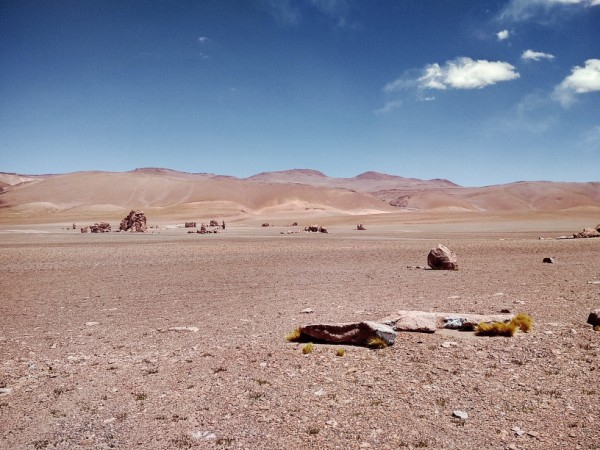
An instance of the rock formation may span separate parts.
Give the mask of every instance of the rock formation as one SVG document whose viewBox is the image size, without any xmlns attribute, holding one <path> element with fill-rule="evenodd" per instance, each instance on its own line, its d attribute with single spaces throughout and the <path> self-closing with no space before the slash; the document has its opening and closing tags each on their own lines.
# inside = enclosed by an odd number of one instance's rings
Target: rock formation
<svg viewBox="0 0 600 450">
<path fill-rule="evenodd" d="M 91 233 L 102 233 L 111 232 L 111 225 L 108 223 L 104 222 L 100 222 L 90 226 L 90 229 Z"/>
<path fill-rule="evenodd" d="M 365 322 L 349 323 L 325 324 L 308 325 L 300 328 L 301 334 L 303 337 L 331 343 L 359 345 L 370 346 L 371 339 L 381 339 L 387 345 L 393 345 L 396 337 L 396 332 L 389 326 L 377 322 L 363 321 Z"/>
<path fill-rule="evenodd" d="M 304 231 L 311 232 L 329 233 L 328 232 L 328 230 L 324 227 L 322 227 L 318 225 L 310 225 L 307 227 L 305 227 Z"/>
<path fill-rule="evenodd" d="M 600 233 L 596 228 L 586 227 L 580 232 L 573 235 L 574 238 L 585 238 L 600 237 Z"/>
<path fill-rule="evenodd" d="M 360 231 L 366 230 L 366 229 L 363 224 L 358 224 L 356 229 Z"/>
<path fill-rule="evenodd" d="M 397 331 L 408 331 L 433 333 L 440 329 L 445 329 L 472 330 L 479 323 L 509 322 L 514 316 L 510 314 L 481 315 L 477 314 L 434 312 L 400 310 L 395 313 L 378 321 L 390 326 Z"/>
<path fill-rule="evenodd" d="M 196 222 L 185 222 L 185 228 L 195 228 L 196 226 Z"/>
<path fill-rule="evenodd" d="M 212 227 L 219 227 L 219 223 L 215 220 L 210 220 L 209 226 L 210 225 Z"/>
<path fill-rule="evenodd" d="M 147 219 L 142 210 L 131 210 L 127 217 L 122 220 L 120 224 L 120 231 L 143 232 L 147 231 Z"/>
<path fill-rule="evenodd" d="M 85 227 L 83 227 L 80 229 L 81 233 L 88 233 L 89 230 L 87 226 Z"/>
<path fill-rule="evenodd" d="M 435 270 L 458 270 L 457 257 L 455 253 L 443 245 L 438 243 L 438 246 L 429 252 L 427 260 L 429 267 Z"/>
</svg>

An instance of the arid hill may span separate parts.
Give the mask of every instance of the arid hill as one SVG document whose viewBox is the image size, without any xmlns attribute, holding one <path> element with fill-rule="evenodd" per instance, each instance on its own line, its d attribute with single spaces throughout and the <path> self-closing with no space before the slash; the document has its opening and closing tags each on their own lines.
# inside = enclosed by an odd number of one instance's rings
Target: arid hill
<svg viewBox="0 0 600 450">
<path fill-rule="evenodd" d="M 0 173 L 0 221 L 55 220 L 119 218 L 132 208 L 146 209 L 151 214 L 177 219 L 213 214 L 226 217 L 245 215 L 278 216 L 293 212 L 319 212 L 332 215 L 363 215 L 407 211 L 486 211 L 490 212 L 517 211 L 554 211 L 600 209 L 600 183 L 521 182 L 480 188 L 462 187 L 444 179 L 422 180 L 372 172 L 367 172 L 352 178 L 333 178 L 314 170 L 295 170 L 261 173 L 245 179 L 202 173 L 189 173 L 157 168 L 147 168 L 126 172 L 82 172 L 54 175 L 25 175 Z"/>
</svg>

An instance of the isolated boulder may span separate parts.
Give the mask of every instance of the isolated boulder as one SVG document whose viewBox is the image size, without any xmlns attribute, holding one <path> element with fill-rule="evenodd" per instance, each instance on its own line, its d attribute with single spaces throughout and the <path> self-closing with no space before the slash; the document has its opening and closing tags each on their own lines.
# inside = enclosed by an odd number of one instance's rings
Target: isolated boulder
<svg viewBox="0 0 600 450">
<path fill-rule="evenodd" d="M 443 245 L 438 243 L 438 246 L 429 252 L 427 260 L 429 267 L 435 270 L 458 270 L 457 257 L 455 253 Z"/>
<path fill-rule="evenodd" d="M 127 217 L 122 220 L 120 224 L 120 231 L 143 232 L 147 231 L 146 217 L 142 210 L 131 210 Z"/>
<path fill-rule="evenodd" d="M 580 232 L 573 235 L 574 238 L 585 238 L 600 237 L 600 233 L 597 229 L 589 227 L 586 227 Z"/>
<path fill-rule="evenodd" d="M 213 227 L 219 227 L 219 223 L 215 220 L 210 220 L 210 226 Z"/>
<path fill-rule="evenodd" d="M 596 310 L 591 311 L 588 317 L 587 322 L 589 324 L 590 324 L 595 327 L 600 325 L 600 309 L 596 309 Z"/>
<path fill-rule="evenodd" d="M 401 310 L 380 320 L 380 322 L 391 327 L 396 331 L 407 331 L 433 333 L 440 329 L 456 329 L 465 331 L 472 330 L 479 323 L 509 322 L 514 316 L 510 314 L 498 314 L 486 315 L 463 313 L 430 312 L 422 311 L 413 311 Z"/>
<path fill-rule="evenodd" d="M 360 231 L 362 231 L 366 230 L 366 229 L 363 224 L 358 224 L 356 229 Z"/>
<path fill-rule="evenodd" d="M 372 339 L 377 338 L 382 340 L 388 345 L 393 345 L 395 341 L 396 335 L 394 329 L 387 325 L 376 322 L 364 321 L 365 322 L 308 325 L 300 328 L 301 335 L 321 341 L 338 344 L 349 344 L 354 345 L 369 346 Z"/>
<path fill-rule="evenodd" d="M 542 262 L 544 263 L 553 264 L 555 263 L 555 259 L 552 257 L 544 257 Z"/>
<path fill-rule="evenodd" d="M 102 233 L 111 232 L 111 225 L 108 223 L 104 222 L 100 222 L 90 226 L 90 229 L 91 233 Z"/>
</svg>

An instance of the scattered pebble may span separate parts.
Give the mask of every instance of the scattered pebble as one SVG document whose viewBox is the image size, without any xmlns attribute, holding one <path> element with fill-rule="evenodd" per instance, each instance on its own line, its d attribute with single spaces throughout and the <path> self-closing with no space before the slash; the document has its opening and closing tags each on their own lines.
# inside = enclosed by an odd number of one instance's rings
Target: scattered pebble
<svg viewBox="0 0 600 450">
<path fill-rule="evenodd" d="M 172 331 L 183 331 L 198 332 L 199 330 L 199 328 L 194 326 L 185 327 L 181 326 L 177 327 L 171 327 L 167 330 Z"/>
<path fill-rule="evenodd" d="M 446 341 L 441 344 L 441 347 L 446 348 L 448 348 L 459 345 L 457 344 L 459 343 L 452 341 Z"/>
<path fill-rule="evenodd" d="M 99 324 L 99 322 L 95 322 L 91 321 L 90 322 L 86 322 L 85 325 L 89 327 L 94 326 Z"/>
<path fill-rule="evenodd" d="M 553 257 L 545 257 L 542 262 L 544 263 L 553 264 L 555 263 L 555 258 Z"/>
<path fill-rule="evenodd" d="M 591 280 L 593 281 L 588 281 L 587 284 L 594 284 L 592 285 L 600 284 L 600 280 Z"/>
<path fill-rule="evenodd" d="M 300 312 L 305 314 L 309 314 L 314 312 L 315 311 L 311 308 L 306 308 L 300 311 Z"/>
<path fill-rule="evenodd" d="M 0 395 L 7 395 L 11 393 L 12 392 L 12 388 L 0 388 Z"/>
<path fill-rule="evenodd" d="M 203 439 L 209 440 L 216 439 L 216 435 L 214 433 L 207 431 L 193 431 L 195 432 L 191 432 L 191 437 L 198 440 Z"/>
</svg>

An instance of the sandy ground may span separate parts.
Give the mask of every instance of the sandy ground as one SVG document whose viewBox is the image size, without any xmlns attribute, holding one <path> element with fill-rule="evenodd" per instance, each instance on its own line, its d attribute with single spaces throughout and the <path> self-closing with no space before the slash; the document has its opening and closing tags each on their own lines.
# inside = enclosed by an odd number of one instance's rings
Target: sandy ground
<svg viewBox="0 0 600 450">
<path fill-rule="evenodd" d="M 331 234 L 279 234 L 291 228 L 233 224 L 222 234 L 200 235 L 162 225 L 149 234 L 90 235 L 64 229 L 65 223 L 40 226 L 3 225 L 0 230 L 0 448 L 122 448 L 165 449 L 182 448 L 322 448 L 591 449 L 600 448 L 600 334 L 585 324 L 589 311 L 600 307 L 600 272 L 598 264 L 600 240 L 540 240 L 595 225 L 590 217 L 498 222 L 495 217 L 442 222 L 441 215 L 413 221 L 364 218 L 368 231 L 360 232 L 325 218 Z M 394 346 L 379 351 L 343 345 L 345 356 L 336 356 L 337 346 L 318 344 L 313 352 L 304 356 L 301 345 L 285 341 L 286 334 L 301 324 L 379 319 L 399 309 L 484 313 L 527 311 L 535 320 L 534 332 L 509 338 L 482 338 L 468 333 L 400 334 Z M 425 271 L 427 252 L 440 241 L 459 254 L 459 272 Z M 466 421 L 451 417 L 454 409 L 468 413 Z M 545 256 L 556 257 L 556 264 L 541 264 Z M 313 308 L 313 314 L 301 314 L 303 308 Z"/>
</svg>

